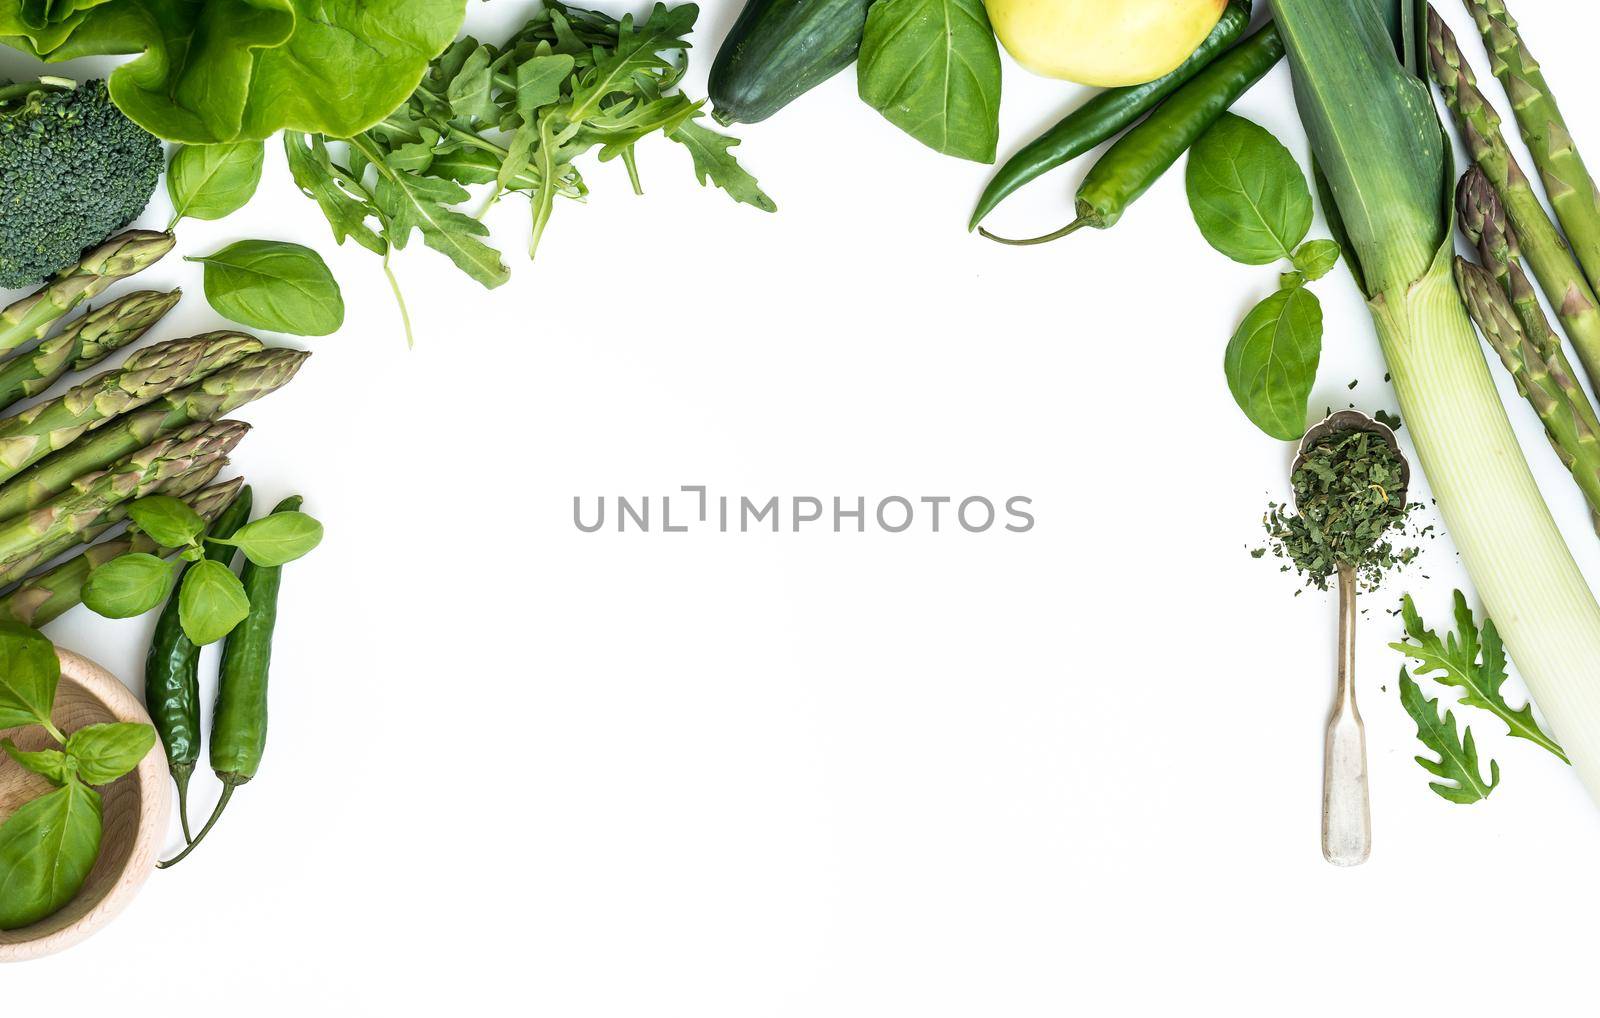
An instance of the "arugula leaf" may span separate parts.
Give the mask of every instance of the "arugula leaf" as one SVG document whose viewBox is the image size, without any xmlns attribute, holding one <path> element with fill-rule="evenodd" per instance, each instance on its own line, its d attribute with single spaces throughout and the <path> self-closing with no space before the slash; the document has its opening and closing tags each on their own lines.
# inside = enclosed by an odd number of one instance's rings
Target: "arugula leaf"
<svg viewBox="0 0 1600 1018">
<path fill-rule="evenodd" d="M 1430 783 L 1429 787 L 1446 800 L 1460 804 L 1468 804 L 1484 799 L 1497 787 L 1500 777 L 1498 763 L 1490 759 L 1491 777 L 1486 784 L 1481 776 L 1479 759 L 1470 728 L 1464 726 L 1458 738 L 1454 714 L 1447 709 L 1441 719 L 1437 712 L 1438 700 L 1428 700 L 1402 666 L 1399 679 L 1399 694 L 1402 706 L 1417 725 L 1419 741 L 1440 757 L 1437 761 L 1419 755 L 1414 758 L 1429 773 L 1444 780 Z"/>
<path fill-rule="evenodd" d="M 1421 663 L 1416 673 L 1444 685 L 1462 689 L 1460 704 L 1488 711 L 1506 723 L 1510 735 L 1530 741 L 1546 749 L 1564 762 L 1570 762 L 1561 747 L 1538 726 L 1530 702 L 1515 710 L 1506 702 L 1502 688 L 1507 678 L 1505 650 L 1492 621 L 1485 618 L 1481 636 L 1464 594 L 1458 590 L 1454 592 L 1454 611 L 1458 632 L 1443 639 L 1425 626 L 1410 595 L 1405 595 L 1402 602 L 1402 616 L 1408 641 L 1390 643 L 1392 648 Z"/>
<path fill-rule="evenodd" d="M 481 218 L 507 193 L 526 194 L 531 206 L 530 258 L 560 198 L 583 199 L 589 192 L 576 161 L 597 147 L 600 162 L 620 160 L 639 191 L 634 145 L 657 133 L 689 148 L 696 179 L 719 187 L 737 201 L 769 212 L 776 207 L 731 154 L 735 141 L 694 123 L 703 105 L 677 91 L 687 67 L 688 38 L 699 12 L 692 2 L 672 7 L 657 3 L 647 19 L 621 18 L 553 3 L 542 6 L 503 44 L 498 46 L 463 37 L 435 58 L 407 100 L 363 132 L 345 136 L 285 135 L 290 172 L 303 194 L 317 202 L 338 242 L 351 238 L 384 258 L 405 247 L 413 231 L 484 287 L 500 286 L 510 275 Z M 472 198 L 464 185 L 493 185 L 476 216 L 462 209 Z"/>
<path fill-rule="evenodd" d="M 691 153 L 697 180 L 704 186 L 709 179 L 711 184 L 724 190 L 738 202 L 752 205 L 764 211 L 775 212 L 777 207 L 773 200 L 761 190 L 756 179 L 740 165 L 730 150 L 740 144 L 740 140 L 713 131 L 699 123 L 697 119 L 691 119 L 666 136 L 683 145 Z"/>
</svg>

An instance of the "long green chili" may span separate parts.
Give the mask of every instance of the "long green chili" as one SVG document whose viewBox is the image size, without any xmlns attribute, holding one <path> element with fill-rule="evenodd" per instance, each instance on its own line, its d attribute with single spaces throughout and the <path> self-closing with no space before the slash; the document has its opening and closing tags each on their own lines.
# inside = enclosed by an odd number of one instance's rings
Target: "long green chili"
<svg viewBox="0 0 1600 1018">
<path fill-rule="evenodd" d="M 1124 134 L 1090 170 L 1076 197 L 1077 218 L 1066 226 L 1043 236 L 1025 239 L 1002 238 L 980 228 L 986 238 L 1010 245 L 1033 245 L 1059 239 L 1086 226 L 1102 230 L 1115 224 L 1129 205 L 1150 188 L 1205 131 L 1284 56 L 1284 45 L 1273 25 L 1268 25 L 1211 63 L 1139 124 Z"/>
<path fill-rule="evenodd" d="M 1240 38 L 1248 27 L 1251 16 L 1252 0 L 1231 0 L 1215 28 L 1188 59 L 1168 75 L 1144 84 L 1103 90 L 1074 110 L 1049 130 L 1013 155 L 994 175 L 979 200 L 969 222 L 970 231 L 1005 198 L 1026 183 L 1092 149 L 1112 137 L 1196 75 Z"/>
</svg>

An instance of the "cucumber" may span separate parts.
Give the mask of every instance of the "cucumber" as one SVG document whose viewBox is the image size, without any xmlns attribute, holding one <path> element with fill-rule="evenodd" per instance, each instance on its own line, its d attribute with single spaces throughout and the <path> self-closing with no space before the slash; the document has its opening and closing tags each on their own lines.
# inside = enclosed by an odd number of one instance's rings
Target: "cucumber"
<svg viewBox="0 0 1600 1018">
<path fill-rule="evenodd" d="M 708 90 L 715 118 L 720 124 L 753 123 L 766 119 L 799 96 L 855 62 L 871 0 L 749 0 L 719 50 L 710 72 Z"/>
</svg>

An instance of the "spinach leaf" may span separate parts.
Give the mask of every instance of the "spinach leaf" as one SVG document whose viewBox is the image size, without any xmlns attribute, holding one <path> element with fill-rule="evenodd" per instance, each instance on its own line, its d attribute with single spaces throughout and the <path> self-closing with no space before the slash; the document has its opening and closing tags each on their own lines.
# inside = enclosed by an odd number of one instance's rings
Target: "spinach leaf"
<svg viewBox="0 0 1600 1018">
<path fill-rule="evenodd" d="M 71 772 L 71 763 L 66 754 L 59 750 L 51 749 L 44 749 L 36 751 L 26 751 L 19 748 L 10 738 L 0 741 L 0 748 L 12 759 L 26 769 L 42 776 L 56 785 L 65 784 Z"/>
<path fill-rule="evenodd" d="M 87 785 L 100 785 L 110 783 L 135 768 L 155 744 L 156 732 L 151 725 L 123 722 L 90 725 L 73 732 L 65 744 L 66 754 L 75 761 L 78 776 Z"/>
<path fill-rule="evenodd" d="M 211 145 L 184 145 L 177 148 L 169 162 L 167 174 L 167 191 L 175 209 L 168 230 L 185 218 L 208 220 L 220 219 L 243 207 L 253 195 L 259 183 L 264 157 L 264 146 L 259 140 Z"/>
<path fill-rule="evenodd" d="M 128 514 L 136 525 L 160 545 L 179 548 L 192 544 L 206 529 L 206 521 L 181 500 L 170 496 L 155 495 L 138 499 L 129 505 Z"/>
<path fill-rule="evenodd" d="M 222 563 L 211 559 L 205 559 L 193 563 L 186 572 L 179 595 L 179 614 L 181 626 L 186 636 L 195 644 L 203 646 L 222 638 L 248 615 L 250 604 L 242 583 L 232 570 Z"/>
<path fill-rule="evenodd" d="M 8 0 L 0 5 L 0 35 L 36 57 L 52 62 L 96 55 L 139 54 L 110 73 L 108 85 L 115 104 L 141 127 L 167 140 L 202 145 L 267 138 L 283 128 L 348 136 L 369 128 L 408 98 L 433 56 L 451 42 L 464 17 L 465 0 L 209 0 L 203 3 L 148 0 L 39 4 L 43 17 L 8 20 L 7 11 L 17 0 Z"/>
<path fill-rule="evenodd" d="M 308 514 L 296 510 L 273 513 L 244 526 L 227 538 L 212 537 L 207 539 L 214 542 L 238 547 L 250 561 L 259 566 L 279 566 L 303 556 L 315 548 L 323 537 L 323 525 Z"/>
<path fill-rule="evenodd" d="M 0 929 L 16 929 L 47 917 L 66 905 L 83 885 L 97 857 L 102 835 L 101 798 L 97 792 L 71 777 L 66 784 L 21 806 L 0 828 L 0 889 Z"/>
<path fill-rule="evenodd" d="M 318 253 L 301 245 L 281 241 L 247 240 L 235 243 L 211 255 L 186 258 L 204 264 L 204 287 L 209 304 L 221 315 L 246 326 L 296 335 L 315 336 L 329 335 L 343 324 L 344 307 L 338 284 Z"/>
<path fill-rule="evenodd" d="M 94 612 L 108 618 L 130 618 L 148 611 L 163 602 L 169 594 L 174 575 L 173 567 L 154 555 L 143 553 L 122 555 L 94 568 L 84 585 L 82 602 Z"/>
<path fill-rule="evenodd" d="M 877 0 L 869 10 L 859 56 L 858 89 L 861 99 L 913 137 L 940 152 L 986 163 L 995 161 L 1001 88 L 1001 70 L 997 44 L 981 0 Z"/>
<path fill-rule="evenodd" d="M 1301 285 L 1277 291 L 1250 310 L 1228 343 L 1223 364 L 1231 393 L 1248 418 L 1268 434 L 1288 442 L 1300 438 L 1306 430 L 1307 403 L 1314 382 L 1321 349 L 1322 313 L 1317 297 Z"/>
<path fill-rule="evenodd" d="M 34 629 L 14 622 L 0 622 L 0 729 L 36 723 L 49 727 L 51 712 L 60 674 L 60 665 L 52 643 Z"/>
<path fill-rule="evenodd" d="M 1310 227 L 1313 212 L 1309 189 L 1301 169 L 1289 152 L 1269 131 L 1235 114 L 1224 114 L 1191 148 L 1186 171 L 1186 188 L 1192 213 L 1205 239 L 1218 251 L 1244 264 L 1265 264 L 1290 257 Z"/>
</svg>

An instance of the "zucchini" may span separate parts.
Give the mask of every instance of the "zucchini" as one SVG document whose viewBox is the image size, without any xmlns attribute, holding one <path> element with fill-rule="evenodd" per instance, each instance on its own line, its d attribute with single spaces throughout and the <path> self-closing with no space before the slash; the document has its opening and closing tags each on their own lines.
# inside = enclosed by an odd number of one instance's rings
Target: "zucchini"
<svg viewBox="0 0 1600 1018">
<path fill-rule="evenodd" d="M 850 65 L 857 57 L 871 0 L 749 0 L 717 54 L 710 72 L 708 91 L 715 119 L 723 125 L 763 121 L 809 90 Z"/>
</svg>

